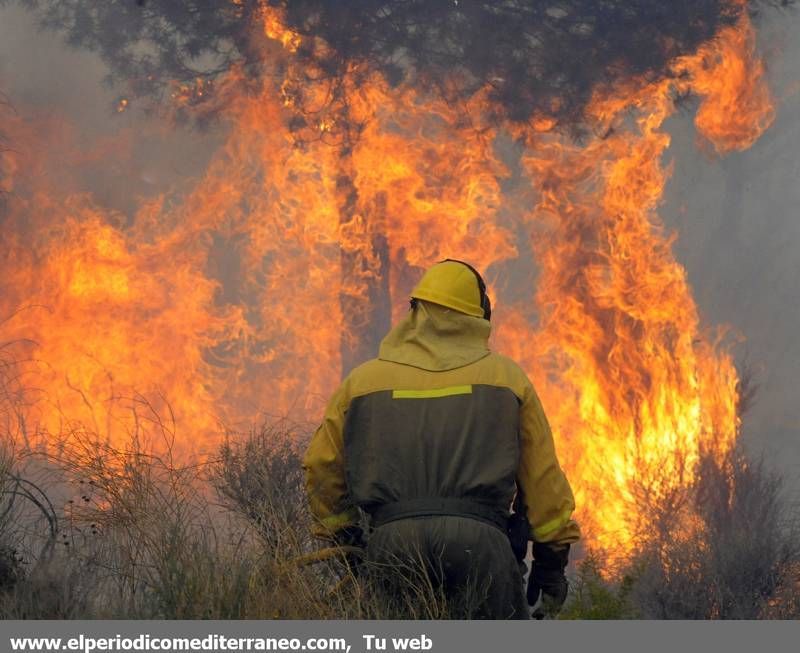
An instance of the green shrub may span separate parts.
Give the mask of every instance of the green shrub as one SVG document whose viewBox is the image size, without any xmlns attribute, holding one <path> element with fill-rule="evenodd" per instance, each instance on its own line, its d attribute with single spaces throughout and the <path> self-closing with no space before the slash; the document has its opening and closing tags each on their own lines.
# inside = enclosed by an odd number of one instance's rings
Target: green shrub
<svg viewBox="0 0 800 653">
<path fill-rule="evenodd" d="M 589 620 L 608 619 L 627 619 L 635 617 L 635 612 L 630 600 L 631 587 L 633 583 L 631 576 L 624 576 L 621 582 L 615 582 L 605 579 L 602 574 L 599 558 L 594 554 L 590 554 L 578 564 L 576 579 L 571 584 L 569 599 L 558 618 L 565 619 L 585 619 Z"/>
</svg>

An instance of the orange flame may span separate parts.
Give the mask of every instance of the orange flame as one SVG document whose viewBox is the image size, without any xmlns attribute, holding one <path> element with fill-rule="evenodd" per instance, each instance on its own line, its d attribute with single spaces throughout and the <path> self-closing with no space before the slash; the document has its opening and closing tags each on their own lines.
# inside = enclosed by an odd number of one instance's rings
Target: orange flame
<svg viewBox="0 0 800 653">
<path fill-rule="evenodd" d="M 722 152 L 749 147 L 772 121 L 772 107 L 760 62 L 753 59 L 753 33 L 746 16 L 736 27 L 724 30 L 713 45 L 676 63 L 676 71 L 689 73 L 672 81 L 619 90 L 597 97 L 591 108 L 606 135 L 579 147 L 554 137 L 534 139 L 523 163 L 538 191 L 538 202 L 528 219 L 535 230 L 531 245 L 542 267 L 535 298 L 541 309 L 541 322 L 525 350 L 519 346 L 529 328 L 523 321 L 503 330 L 502 345 L 524 361 L 536 380 L 548 408 L 568 475 L 576 486 L 579 517 L 593 544 L 610 552 L 623 552 L 648 516 L 644 510 L 693 480 L 695 463 L 703 449 L 721 454 L 734 444 L 737 433 L 737 375 L 729 353 L 715 346 L 715 339 L 703 332 L 684 268 L 674 260 L 671 243 L 656 213 L 668 175 L 660 161 L 671 140 L 661 127 L 674 109 L 673 92 L 695 90 L 704 98 L 696 118 L 699 130 Z M 633 119 L 635 128 L 622 127 L 625 119 Z M 737 111 L 730 111 L 733 97 Z"/>
<path fill-rule="evenodd" d="M 625 552 L 645 514 L 642 494 L 658 498 L 690 482 L 699 453 L 705 448 L 722 453 L 733 444 L 737 431 L 737 377 L 729 352 L 702 329 L 689 284 L 656 213 L 669 172 L 660 162 L 670 140 L 661 127 L 674 110 L 673 93 L 693 91 L 703 98 L 696 119 L 698 130 L 721 153 L 750 146 L 770 123 L 773 110 L 747 16 L 701 51 L 674 63 L 675 79 L 598 91 L 588 112 L 600 135 L 579 146 L 550 132 L 554 125 L 543 118 L 509 130 L 525 146 L 517 184 L 499 143 L 509 135 L 503 129 L 474 129 L 487 107 L 480 93 L 462 111 L 366 72 L 347 87 L 348 125 L 361 125 L 357 137 L 340 136 L 341 116 L 321 110 L 309 128 L 316 137 L 298 142 L 294 128 L 298 94 L 323 108 L 328 88 L 310 82 L 301 89 L 290 76 L 244 94 L 237 70 L 215 84 L 230 128 L 226 140 L 192 190 L 143 201 L 130 219 L 107 212 L 91 195 L 76 193 L 66 170 L 87 162 L 61 123 L 31 125 L 12 117 L 14 137 L 29 147 L 0 154 L 2 182 L 16 192 L 7 199 L 7 225 L 0 251 L 4 290 L 0 306 L 0 341 L 24 340 L 26 382 L 39 391 L 22 409 L 27 430 L 51 437 L 79 424 L 118 444 L 142 427 L 137 407 L 146 402 L 173 415 L 176 448 L 183 457 L 214 450 L 223 429 L 270 415 L 292 415 L 313 422 L 342 373 L 343 326 L 343 298 L 364 300 L 376 277 L 386 281 L 396 319 L 419 269 L 445 257 L 463 258 L 486 271 L 497 299 L 495 346 L 520 361 L 535 381 L 551 420 L 564 467 L 576 491 L 581 521 L 592 546 Z M 291 65 L 301 37 L 283 27 L 278 13 L 263 11 L 264 52 Z M 174 100 L 182 108 L 206 92 L 207 81 L 175 87 Z M 527 251 L 540 267 L 535 291 Z M 359 264 L 344 269 L 344 253 Z"/>
</svg>

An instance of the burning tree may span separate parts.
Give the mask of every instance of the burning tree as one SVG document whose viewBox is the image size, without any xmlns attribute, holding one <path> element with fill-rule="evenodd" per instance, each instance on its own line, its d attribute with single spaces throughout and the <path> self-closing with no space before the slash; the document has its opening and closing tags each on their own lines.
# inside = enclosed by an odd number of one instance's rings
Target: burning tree
<svg viewBox="0 0 800 653">
<path fill-rule="evenodd" d="M 264 0 L 189 3 L 164 1 L 91 3 L 65 0 L 28 3 L 75 44 L 99 51 L 125 95 L 124 110 L 142 100 L 175 118 L 226 123 L 226 141 L 192 191 L 145 201 L 127 221 L 108 215 L 87 195 L 37 187 L 53 167 L 51 151 L 29 165 L 45 172 L 35 179 L 16 164 L 6 172 L 26 191 L 11 200 L 4 219 L 16 236 L 3 244 L 10 289 L 0 301 L 0 315 L 33 298 L 50 306 L 50 316 L 3 325 L 10 336 L 36 337 L 38 359 L 49 361 L 42 382 L 58 407 L 37 405 L 30 419 L 53 431 L 64 414 L 87 417 L 119 439 L 126 431 L 115 401 L 136 391 L 166 396 L 180 425 L 196 434 L 186 451 L 217 441 L 217 420 L 247 419 L 256 405 L 282 412 L 327 395 L 337 376 L 369 354 L 406 295 L 416 270 L 449 255 L 487 269 L 499 300 L 494 344 L 520 361 L 535 381 L 548 411 L 590 542 L 601 550 L 626 552 L 646 516 L 636 506 L 641 487 L 660 498 L 691 482 L 702 453 L 726 454 L 737 438 L 737 376 L 728 349 L 702 327 L 689 285 L 657 213 L 667 175 L 661 160 L 671 141 L 663 126 L 681 98 L 699 97 L 695 123 L 706 147 L 721 154 L 749 147 L 772 122 L 772 104 L 754 44 L 750 4 L 729 0 L 690 3 L 632 2 L 268 2 Z M 221 280 L 206 272 L 214 239 L 235 242 L 240 275 L 234 292 L 219 294 Z M 23 226 L 47 226 L 35 240 Z M 59 222 L 50 217 L 60 205 L 70 209 Z"/>
<path fill-rule="evenodd" d="M 234 69 L 243 71 L 242 82 L 257 84 L 265 73 L 274 74 L 275 51 L 265 52 L 260 32 L 281 43 L 289 56 L 283 58 L 281 91 L 292 108 L 291 131 L 299 141 L 323 139 L 339 148 L 340 168 L 337 178 L 342 280 L 341 309 L 347 323 L 341 346 L 343 372 L 372 355 L 390 320 L 388 297 L 389 252 L 383 228 L 385 201 L 380 193 L 373 197 L 358 188 L 350 154 L 369 115 L 353 115 L 354 97 L 374 72 L 394 87 L 408 85 L 443 98 L 455 108 L 480 94 L 486 99 L 479 117 L 466 110 L 464 118 L 480 125 L 507 122 L 578 132 L 593 125 L 586 111 L 596 90 L 611 87 L 621 79 L 655 80 L 674 75 L 669 63 L 700 46 L 737 21 L 745 5 L 727 0 L 709 0 L 673 6 L 652 0 L 597 3 L 590 0 L 559 2 L 369 2 L 354 0 L 344 2 L 265 0 L 185 2 L 123 0 L 89 5 L 79 0 L 29 0 L 26 4 L 42 10 L 43 25 L 65 31 L 71 44 L 98 51 L 111 67 L 111 81 L 121 82 L 134 97 L 178 97 L 193 108 L 187 115 L 204 120 L 220 108 L 214 101 L 213 83 Z"/>
</svg>

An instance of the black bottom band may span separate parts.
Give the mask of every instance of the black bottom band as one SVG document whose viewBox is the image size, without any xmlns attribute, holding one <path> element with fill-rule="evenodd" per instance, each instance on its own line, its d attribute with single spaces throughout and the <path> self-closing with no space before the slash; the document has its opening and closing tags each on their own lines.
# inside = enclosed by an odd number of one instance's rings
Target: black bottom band
<svg viewBox="0 0 800 653">
<path fill-rule="evenodd" d="M 454 516 L 472 518 L 494 526 L 506 533 L 508 518 L 508 514 L 496 507 L 469 498 L 424 498 L 398 501 L 381 505 L 371 513 L 373 526 L 378 527 L 395 520 L 433 516 Z"/>
</svg>

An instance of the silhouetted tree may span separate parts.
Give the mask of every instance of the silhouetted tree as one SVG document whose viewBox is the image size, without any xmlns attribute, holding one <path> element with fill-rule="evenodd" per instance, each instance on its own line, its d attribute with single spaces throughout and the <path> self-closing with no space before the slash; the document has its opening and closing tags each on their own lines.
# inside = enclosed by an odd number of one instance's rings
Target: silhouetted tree
<svg viewBox="0 0 800 653">
<path fill-rule="evenodd" d="M 463 0 L 240 0 L 107 0 L 98 3 L 81 0 L 0 0 L 0 4 L 16 1 L 36 12 L 43 26 L 64 32 L 70 44 L 95 51 L 109 64 L 112 82 L 125 82 L 136 95 L 158 96 L 170 82 L 213 78 L 236 64 L 257 77 L 263 51 L 254 45 L 254 30 L 263 34 L 259 13 L 266 5 L 283 9 L 287 25 L 305 37 L 296 58 L 312 65 L 315 74 L 337 79 L 348 70 L 364 71 L 353 62 L 382 72 L 391 83 L 411 82 L 457 101 L 488 85 L 499 115 L 520 122 L 533 116 L 553 118 L 560 127 L 571 129 L 582 120 L 587 103 L 595 87 L 633 76 L 656 78 L 667 74 L 672 58 L 692 51 L 737 19 L 743 5 L 732 0 L 697 0 L 677 3 L 658 0 L 515 0 L 491 1 Z M 750 0 L 745 5 L 755 12 L 765 5 L 789 5 L 793 0 Z"/>
</svg>

